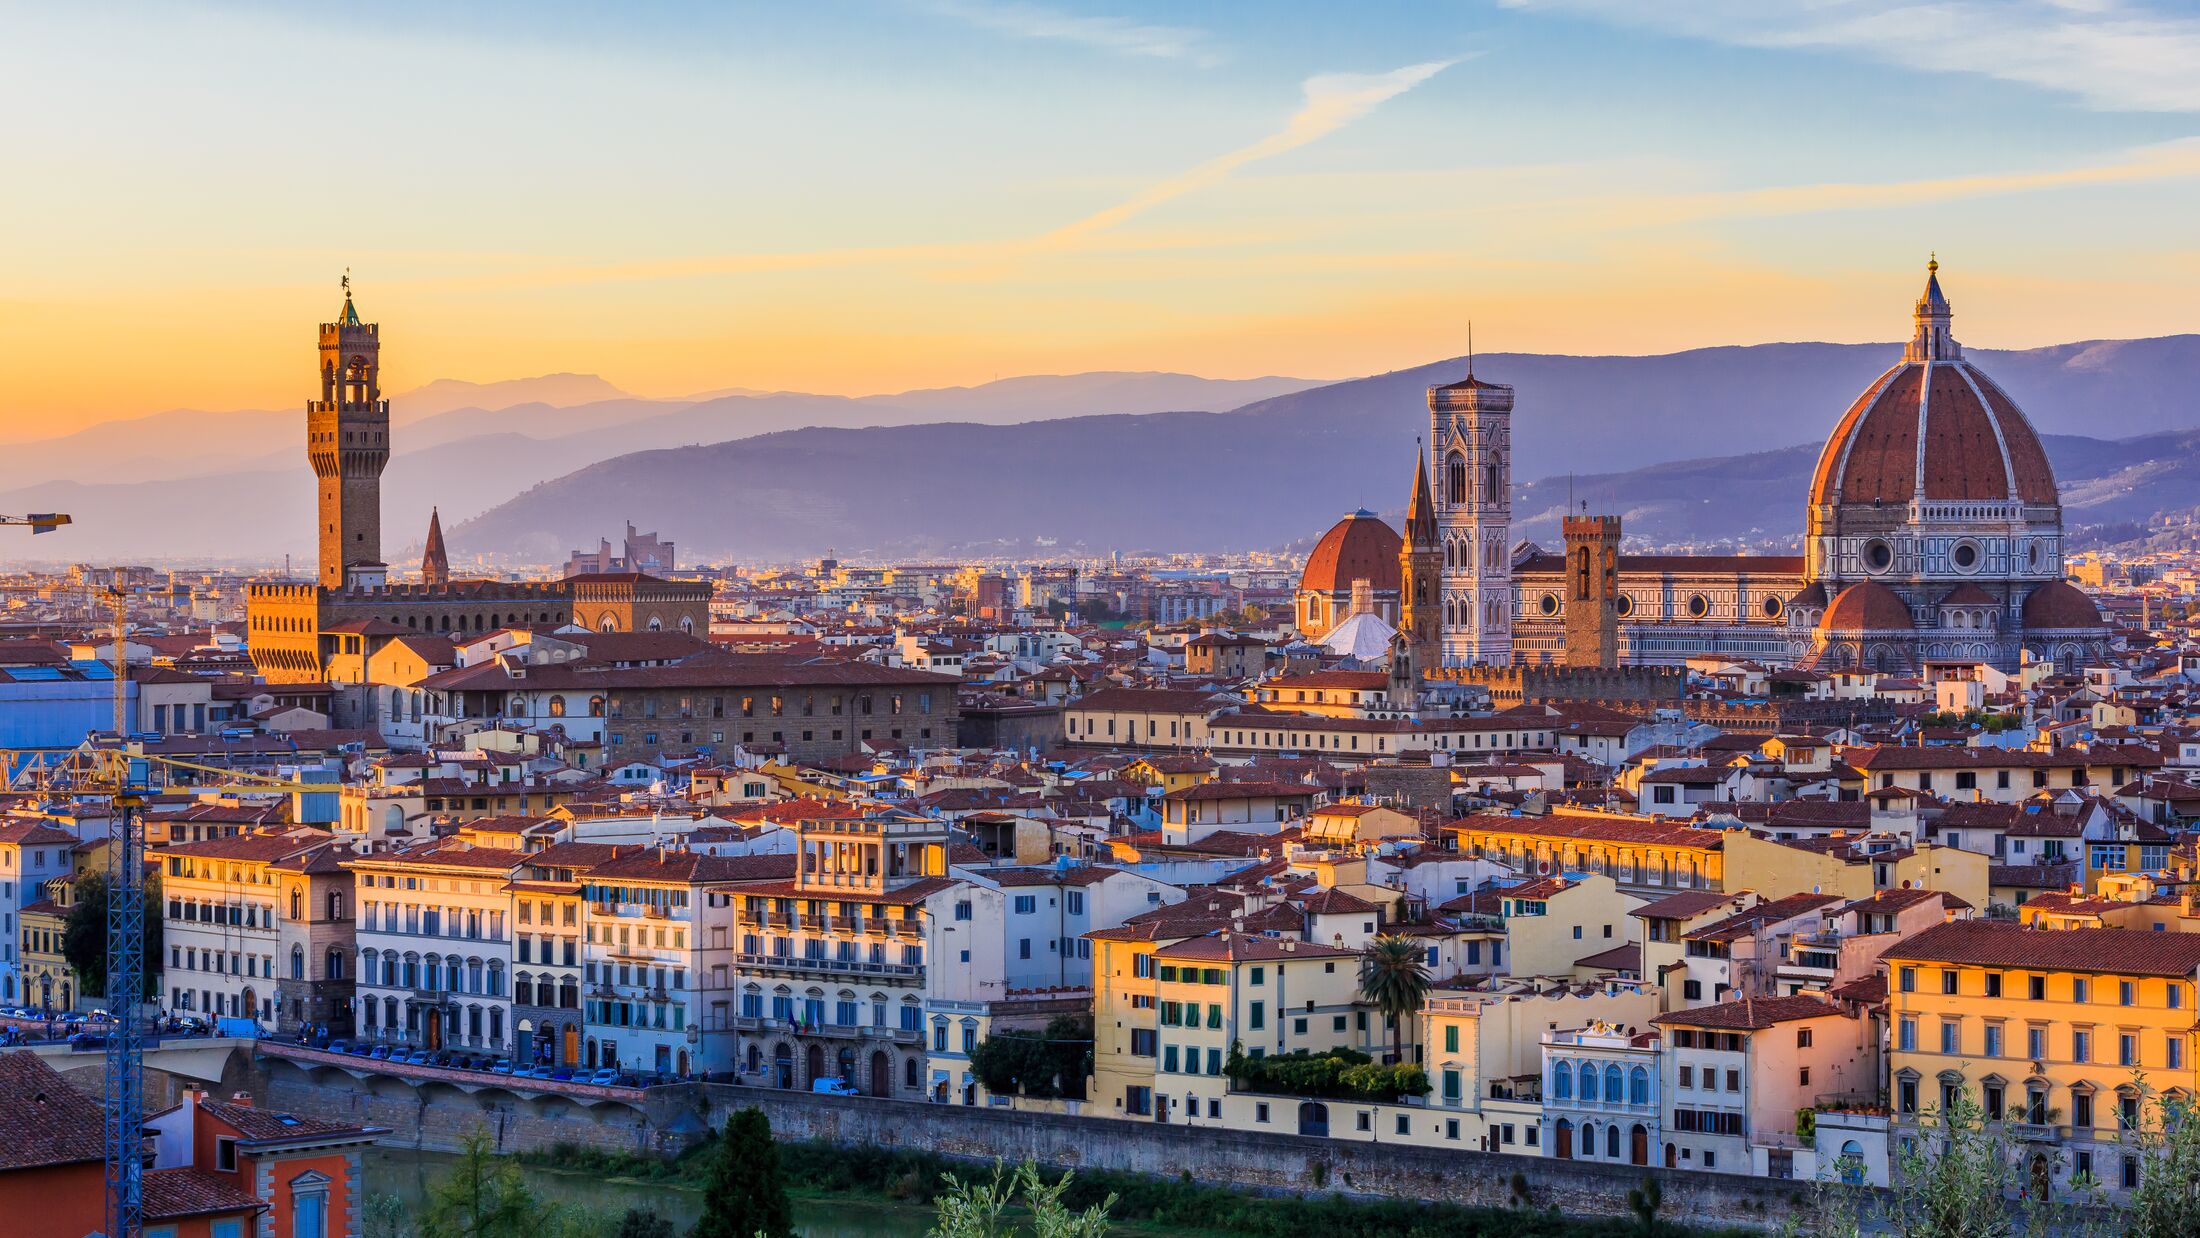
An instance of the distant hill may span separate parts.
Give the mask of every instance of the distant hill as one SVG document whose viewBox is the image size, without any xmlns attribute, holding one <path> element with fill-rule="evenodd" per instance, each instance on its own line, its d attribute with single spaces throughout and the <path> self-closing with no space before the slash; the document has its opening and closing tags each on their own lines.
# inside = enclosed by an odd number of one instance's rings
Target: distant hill
<svg viewBox="0 0 2200 1238">
<path fill-rule="evenodd" d="M 1074 408 L 1104 399 L 1174 399 L 1184 375 L 1091 375 L 1009 380 L 965 391 L 856 399 L 795 393 L 731 394 L 692 403 L 619 397 L 576 405 L 444 410 L 408 426 L 386 478 L 385 554 L 403 567 L 433 504 L 440 504 L 456 558 L 481 554 L 549 563 L 632 520 L 681 542 L 684 557 L 786 560 L 836 547 L 848 555 L 1021 549 L 1043 540 L 1100 550 L 1274 547 L 1309 537 L 1355 506 L 1389 511 L 1403 502 L 1415 438 L 1426 433 L 1425 387 L 1464 373 L 1456 360 L 1265 397 L 1235 410 L 1043 417 L 1046 393 Z M 1641 357 L 1482 356 L 1477 370 L 1516 387 L 1514 477 L 1523 533 L 1531 536 L 1575 495 L 1630 512 L 1630 533 L 1669 542 L 1789 540 L 1798 527 L 1809 459 L 1856 393 L 1900 353 L 1895 345 L 1780 344 Z M 101 428 L 76 448 L 84 469 L 21 468 L 0 450 L 0 510 L 71 510 L 78 524 L 17 551 L 55 557 L 263 556 L 312 553 L 312 499 L 297 414 L 230 414 L 242 435 L 224 452 L 182 428 Z M 1972 352 L 2049 434 L 2084 435 L 2053 447 L 2076 521 L 2141 518 L 2156 508 L 2190 508 L 2186 428 L 2200 426 L 2200 336 Z M 144 476 L 165 454 L 176 470 L 164 480 Z M 959 398 L 968 415 L 935 416 Z"/>
<path fill-rule="evenodd" d="M 1350 508 L 1392 509 L 1404 497 L 1415 438 L 1426 433 L 1425 387 L 1464 372 L 1459 359 L 1261 400 L 1229 414 L 1074 418 L 1037 425 L 806 429 L 686 449 L 613 458 L 535 488 L 453 531 L 454 541 L 533 561 L 580 530 L 627 517 L 676 533 L 694 552 L 739 558 L 790 559 L 823 551 L 924 554 L 1028 546 L 1041 537 L 1095 549 L 1221 549 L 1279 545 L 1314 534 Z M 1786 542 L 1799 532 L 1804 489 L 1815 448 L 1858 392 L 1900 353 L 1895 345 L 1782 344 L 1627 359 L 1497 355 L 1478 360 L 1481 375 L 1516 386 L 1514 476 L 1548 479 L 1523 486 L 1515 502 L 1527 534 L 1564 507 L 1569 466 L 1576 496 L 1635 513 L 1630 532 L 1664 541 Z M 2091 440 L 2061 444 L 2075 521 L 2166 500 L 2175 480 L 2099 495 L 2108 475 L 2135 466 L 2131 452 L 2163 452 L 2170 439 L 2109 443 L 2122 427 L 2200 426 L 2188 394 L 2200 378 L 2200 336 L 2000 353 L 1972 350 L 2047 432 L 2087 429 Z"/>
</svg>

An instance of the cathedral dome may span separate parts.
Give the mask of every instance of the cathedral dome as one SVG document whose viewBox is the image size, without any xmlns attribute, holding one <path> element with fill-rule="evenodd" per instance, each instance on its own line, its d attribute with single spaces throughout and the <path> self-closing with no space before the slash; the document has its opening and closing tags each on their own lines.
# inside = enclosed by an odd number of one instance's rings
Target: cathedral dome
<svg viewBox="0 0 2200 1238">
<path fill-rule="evenodd" d="M 2059 629 L 2095 629 L 2103 626 L 2097 606 L 2082 590 L 2065 581 L 2054 581 L 2034 589 L 2022 604 L 2022 620 L 2026 630 Z"/>
<path fill-rule="evenodd" d="M 2053 470 L 2036 432 L 2015 402 L 1979 369 L 1967 361 L 1949 332 L 1951 313 L 1938 284 L 1936 262 L 1915 311 L 1916 332 L 1901 363 L 1879 376 L 1846 411 L 1823 450 L 1813 478 L 1810 501 L 1814 505 L 1906 505 L 1913 501 L 2010 501 L 2044 505 L 2058 502 Z"/>
<path fill-rule="evenodd" d="M 1399 589 L 1401 575 L 1400 554 L 1402 538 L 1373 513 L 1360 509 L 1337 523 L 1322 537 L 1307 560 L 1300 582 L 1300 592 L 1349 593 L 1355 580 L 1367 580 L 1374 591 L 1394 594 Z"/>
<path fill-rule="evenodd" d="M 1872 580 L 1849 585 L 1833 598 L 1820 624 L 1823 630 L 1840 632 L 1909 630 L 1914 626 L 1909 608 L 1893 590 Z"/>
</svg>

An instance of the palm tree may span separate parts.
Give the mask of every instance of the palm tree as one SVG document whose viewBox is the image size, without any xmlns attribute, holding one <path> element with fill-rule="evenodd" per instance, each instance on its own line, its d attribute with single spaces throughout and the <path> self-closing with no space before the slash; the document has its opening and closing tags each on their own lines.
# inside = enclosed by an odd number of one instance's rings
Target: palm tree
<svg viewBox="0 0 2200 1238">
<path fill-rule="evenodd" d="M 1374 1005 L 1390 1023 L 1393 1042 L 1393 1061 L 1401 1063 L 1404 1020 L 1421 1010 L 1432 984 L 1422 945 L 1412 938 L 1388 934 L 1375 937 L 1362 950 L 1360 986 L 1360 997 Z"/>
</svg>

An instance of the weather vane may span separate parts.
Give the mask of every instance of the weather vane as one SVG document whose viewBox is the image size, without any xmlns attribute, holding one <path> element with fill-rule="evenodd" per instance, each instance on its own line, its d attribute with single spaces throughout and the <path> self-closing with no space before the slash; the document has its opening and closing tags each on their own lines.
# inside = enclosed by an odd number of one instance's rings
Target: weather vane
<svg viewBox="0 0 2200 1238">
<path fill-rule="evenodd" d="M 348 299 L 350 292 L 350 281 L 351 279 L 349 267 L 347 266 L 341 280 L 342 289 Z"/>
</svg>

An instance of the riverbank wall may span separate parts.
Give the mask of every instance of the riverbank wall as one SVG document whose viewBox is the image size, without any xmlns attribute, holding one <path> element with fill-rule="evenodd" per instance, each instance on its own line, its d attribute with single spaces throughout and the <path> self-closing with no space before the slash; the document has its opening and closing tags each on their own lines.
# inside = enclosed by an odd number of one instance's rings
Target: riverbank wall
<svg viewBox="0 0 2200 1238">
<path fill-rule="evenodd" d="M 1281 1195 L 1320 1195 L 1556 1210 L 1574 1216 L 1625 1217 L 1627 1192 L 1653 1176 L 1663 1191 L 1662 1219 L 1707 1227 L 1772 1228 L 1805 1199 L 1807 1183 L 1397 1144 L 1349 1142 L 1312 1137 L 857 1097 L 839 1097 L 713 1084 L 572 1095 L 528 1092 L 469 1079 L 407 1078 L 327 1068 L 262 1054 L 241 1077 L 272 1108 L 330 1120 L 387 1127 L 387 1144 L 438 1151 L 454 1150 L 475 1129 L 486 1131 L 500 1152 L 543 1151 L 562 1143 L 642 1155 L 672 1156 L 702 1140 L 738 1108 L 759 1108 L 782 1139 L 841 1146 L 911 1149 L 975 1163 L 1032 1161 L 1055 1168 L 1131 1173 Z"/>
</svg>

